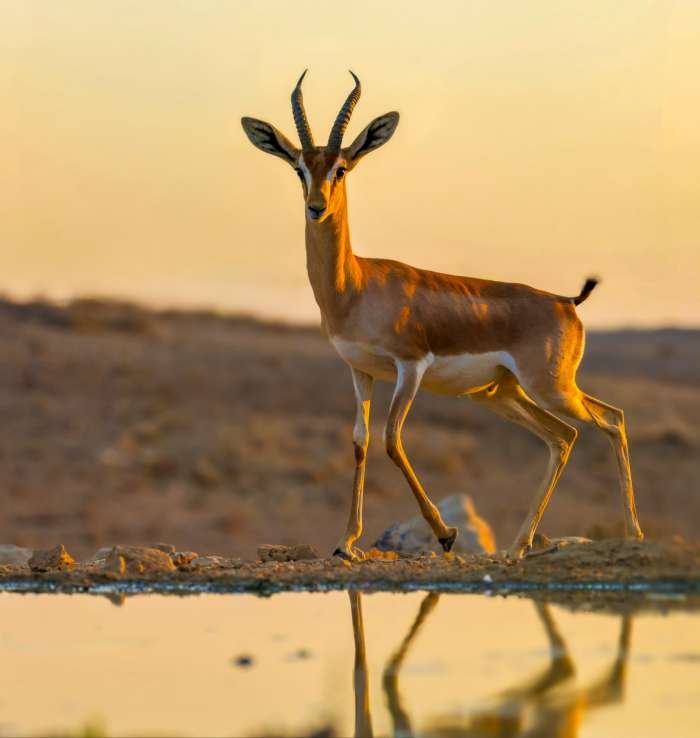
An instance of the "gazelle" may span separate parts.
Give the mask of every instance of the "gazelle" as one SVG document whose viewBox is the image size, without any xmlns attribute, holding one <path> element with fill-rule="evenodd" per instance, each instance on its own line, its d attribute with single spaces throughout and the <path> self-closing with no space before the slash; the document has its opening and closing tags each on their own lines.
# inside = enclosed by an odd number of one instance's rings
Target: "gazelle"
<svg viewBox="0 0 700 738">
<path fill-rule="evenodd" d="M 351 509 L 345 534 L 340 540 L 334 554 L 353 560 L 362 554 L 352 546 L 362 533 L 362 506 L 372 386 L 377 379 L 396 383 L 384 435 L 387 452 L 406 477 L 422 513 L 446 552 L 452 548 L 458 530 L 448 527 L 422 487 L 406 455 L 401 440 L 402 428 L 419 387 L 454 396 L 466 395 L 542 438 L 550 449 L 549 469 L 507 556 L 518 559 L 529 550 L 536 529 L 577 437 L 576 429 L 558 417 L 557 413 L 598 427 L 608 436 L 616 452 L 627 534 L 642 538 L 635 506 L 627 440 L 622 411 L 579 390 L 574 379 L 584 348 L 584 331 L 574 309 L 589 296 L 597 281 L 588 279 L 578 297 L 563 297 L 524 285 L 450 275 L 418 269 L 396 261 L 355 256 L 351 248 L 346 195 L 346 176 L 365 155 L 389 141 L 397 126 L 400 114 L 392 111 L 373 120 L 347 148 L 341 141 L 361 92 L 359 80 L 351 71 L 355 84 L 335 120 L 326 146 L 316 146 L 304 109 L 301 87 L 305 71 L 292 92 L 292 110 L 301 145 L 301 150 L 271 124 L 244 116 L 243 129 L 256 147 L 289 163 L 301 181 L 306 213 L 306 251 L 308 275 L 321 314 L 323 327 L 333 346 L 351 368 L 357 406 L 353 436 L 356 464 Z"/>
</svg>

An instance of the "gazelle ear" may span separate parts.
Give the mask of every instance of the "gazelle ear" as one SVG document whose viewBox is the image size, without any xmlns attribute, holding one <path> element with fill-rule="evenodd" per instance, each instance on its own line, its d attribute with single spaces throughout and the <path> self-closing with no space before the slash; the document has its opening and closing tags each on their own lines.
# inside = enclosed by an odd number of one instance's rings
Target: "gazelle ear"
<svg viewBox="0 0 700 738">
<path fill-rule="evenodd" d="M 243 117 L 241 121 L 243 129 L 254 146 L 263 151 L 278 156 L 294 166 L 298 158 L 300 152 L 284 135 L 273 126 L 263 121 L 253 118 L 247 117 Z"/>
<path fill-rule="evenodd" d="M 353 165 L 366 154 L 378 148 L 387 142 L 392 136 L 399 122 L 399 112 L 390 112 L 375 119 L 362 131 L 351 145 L 346 150 L 346 157 L 349 163 Z"/>
</svg>

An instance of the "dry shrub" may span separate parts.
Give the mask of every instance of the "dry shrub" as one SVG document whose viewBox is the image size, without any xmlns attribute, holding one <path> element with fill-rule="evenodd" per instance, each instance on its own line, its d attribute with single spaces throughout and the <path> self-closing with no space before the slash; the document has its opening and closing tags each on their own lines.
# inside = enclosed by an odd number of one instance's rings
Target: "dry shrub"
<svg viewBox="0 0 700 738">
<path fill-rule="evenodd" d="M 154 332 L 154 322 L 152 312 L 139 306 L 127 302 L 106 300 L 91 298 L 83 298 L 72 301 L 66 308 L 66 313 L 69 325 L 73 330 L 84 332 L 116 332 L 142 334 L 148 334 Z"/>
</svg>

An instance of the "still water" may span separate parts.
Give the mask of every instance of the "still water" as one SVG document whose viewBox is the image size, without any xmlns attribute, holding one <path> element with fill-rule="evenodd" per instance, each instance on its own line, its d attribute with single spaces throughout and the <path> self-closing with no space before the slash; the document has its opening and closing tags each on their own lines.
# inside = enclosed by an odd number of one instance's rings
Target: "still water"
<svg viewBox="0 0 700 738">
<path fill-rule="evenodd" d="M 288 593 L 263 599 L 248 595 L 134 596 L 117 605 L 106 598 L 83 595 L 38 595 L 0 594 L 0 736 L 311 736 L 618 736 L 684 738 L 700 735 L 700 616 L 680 612 L 627 615 L 576 612 L 515 597 L 495 598 L 473 595 L 334 593 L 324 594 Z"/>
</svg>

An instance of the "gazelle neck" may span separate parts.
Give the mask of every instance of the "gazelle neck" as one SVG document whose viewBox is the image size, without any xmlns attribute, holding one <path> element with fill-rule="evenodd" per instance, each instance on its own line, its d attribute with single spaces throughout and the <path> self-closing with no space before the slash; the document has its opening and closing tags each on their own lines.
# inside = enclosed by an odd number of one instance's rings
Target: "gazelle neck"
<svg viewBox="0 0 700 738">
<path fill-rule="evenodd" d="M 360 267 L 351 247 L 346 198 L 344 196 L 342 204 L 321 223 L 315 223 L 306 218 L 306 248 L 308 276 L 325 325 L 331 332 L 336 318 L 340 317 L 349 296 L 355 292 L 361 283 L 361 272 Z"/>
</svg>

